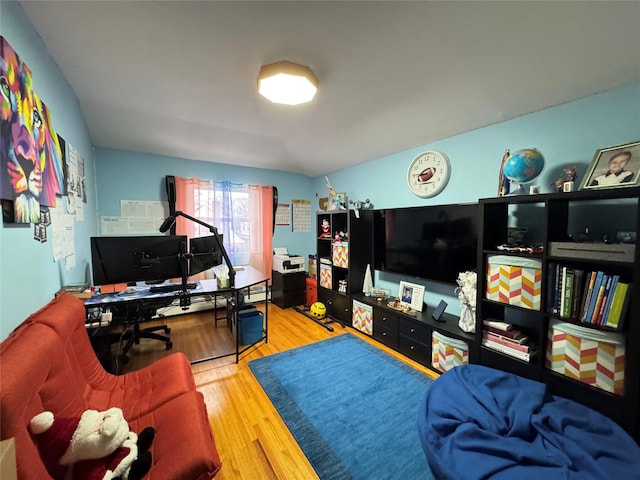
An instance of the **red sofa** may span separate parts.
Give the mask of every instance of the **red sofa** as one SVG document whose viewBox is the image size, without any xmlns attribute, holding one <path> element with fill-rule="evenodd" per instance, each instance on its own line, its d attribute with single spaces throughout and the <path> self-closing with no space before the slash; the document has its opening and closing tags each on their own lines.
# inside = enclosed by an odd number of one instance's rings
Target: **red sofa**
<svg viewBox="0 0 640 480">
<path fill-rule="evenodd" d="M 152 480 L 182 479 L 187 480 L 212 479 L 219 470 L 221 464 L 210 427 L 203 397 L 196 389 L 189 362 L 183 353 L 174 353 L 136 372 L 118 376 L 106 372 L 95 355 L 84 325 L 85 311 L 82 302 L 69 294 L 61 293 L 51 302 L 26 320 L 0 344 L 0 433 L 2 439 L 15 437 L 18 478 L 39 480 L 51 478 L 40 459 L 37 447 L 28 429 L 29 422 L 34 415 L 47 410 L 59 416 L 78 416 L 86 409 L 106 410 L 110 407 L 120 407 L 132 430 L 138 432 L 147 426 L 155 427 L 156 435 L 151 448 L 153 464 L 145 479 Z"/>
</svg>

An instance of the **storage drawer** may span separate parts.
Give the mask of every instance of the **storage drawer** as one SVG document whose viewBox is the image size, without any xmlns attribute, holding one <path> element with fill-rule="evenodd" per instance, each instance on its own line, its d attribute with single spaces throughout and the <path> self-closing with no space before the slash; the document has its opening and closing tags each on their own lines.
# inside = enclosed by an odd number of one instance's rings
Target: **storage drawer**
<svg viewBox="0 0 640 480">
<path fill-rule="evenodd" d="M 398 317 L 389 314 L 383 311 L 374 308 L 374 333 L 377 326 L 378 327 L 383 327 L 398 332 Z"/>
<path fill-rule="evenodd" d="M 430 329 L 425 325 L 410 321 L 411 320 L 399 319 L 399 334 L 405 336 L 415 341 L 425 344 L 430 344 Z"/>
<path fill-rule="evenodd" d="M 381 325 L 374 322 L 373 337 L 377 340 L 391 348 L 396 349 L 398 348 L 398 334 L 397 329 L 391 329 Z"/>
<path fill-rule="evenodd" d="M 297 290 L 305 288 L 306 276 L 305 272 L 282 273 L 274 271 L 272 273 L 272 286 L 274 289 L 289 290 Z"/>
<path fill-rule="evenodd" d="M 431 351 L 430 346 L 424 344 L 404 335 L 399 335 L 399 346 L 398 351 L 404 355 L 426 366 L 430 365 L 431 355 Z"/>
</svg>

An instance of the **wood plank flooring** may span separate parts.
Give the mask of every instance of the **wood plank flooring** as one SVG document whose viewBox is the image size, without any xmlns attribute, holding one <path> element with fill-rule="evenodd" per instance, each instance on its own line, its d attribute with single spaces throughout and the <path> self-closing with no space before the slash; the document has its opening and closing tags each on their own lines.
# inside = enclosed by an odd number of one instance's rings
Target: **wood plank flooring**
<svg viewBox="0 0 640 480">
<path fill-rule="evenodd" d="M 387 348 L 352 328 L 333 323 L 334 332 L 330 332 L 291 308 L 285 310 L 269 303 L 268 343 L 262 342 L 244 353 L 236 365 L 235 355 L 192 365 L 198 390 L 204 395 L 210 423 L 223 466 L 216 480 L 247 479 L 255 480 L 264 479 L 301 480 L 319 478 L 248 367 L 248 361 L 259 357 L 270 355 L 348 332 L 353 333 L 433 378 L 438 376 L 428 369 Z M 223 319 L 215 328 L 212 310 L 167 318 L 161 322 L 170 325 L 173 348 L 167 352 L 163 342 L 144 339 L 131 350 L 129 362 L 120 366 L 123 372 L 132 371 L 174 352 L 182 351 L 192 360 L 231 352 L 234 348 L 233 338 Z M 257 304 L 258 309 L 264 312 L 265 304 Z"/>
</svg>

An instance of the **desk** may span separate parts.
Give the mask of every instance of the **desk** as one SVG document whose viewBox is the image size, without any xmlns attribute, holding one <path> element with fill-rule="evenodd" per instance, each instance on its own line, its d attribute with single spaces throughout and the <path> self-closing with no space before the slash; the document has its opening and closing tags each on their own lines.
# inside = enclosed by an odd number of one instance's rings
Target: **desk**
<svg viewBox="0 0 640 480">
<path fill-rule="evenodd" d="M 119 306 L 137 312 L 146 309 L 158 308 L 168 305 L 186 295 L 190 297 L 204 295 L 223 296 L 229 299 L 233 299 L 235 305 L 239 305 L 242 291 L 253 286 L 264 283 L 265 289 L 264 335 L 259 341 L 241 348 L 239 334 L 241 327 L 241 321 L 235 308 L 231 313 L 231 324 L 235 339 L 235 351 L 226 354 L 194 360 L 191 364 L 199 363 L 232 355 L 236 355 L 236 363 L 238 363 L 240 354 L 252 347 L 261 340 L 268 342 L 268 285 L 269 277 L 253 267 L 245 266 L 236 271 L 235 286 L 230 288 L 218 288 L 217 280 L 202 280 L 197 282 L 196 288 L 184 293 L 180 291 L 151 293 L 148 286 L 142 287 L 136 287 L 136 292 L 122 292 L 110 294 L 96 295 L 84 302 L 86 310 L 97 308 L 115 307 Z"/>
</svg>

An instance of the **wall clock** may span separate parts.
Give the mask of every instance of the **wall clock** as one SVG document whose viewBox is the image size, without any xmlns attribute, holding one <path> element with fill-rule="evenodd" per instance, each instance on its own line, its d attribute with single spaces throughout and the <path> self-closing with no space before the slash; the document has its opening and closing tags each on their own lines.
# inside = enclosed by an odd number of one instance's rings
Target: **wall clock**
<svg viewBox="0 0 640 480">
<path fill-rule="evenodd" d="M 433 150 L 419 154 L 410 164 L 407 174 L 407 183 L 411 191 L 417 195 L 424 198 L 432 197 L 440 193 L 446 186 L 450 178 L 451 170 L 449 159 L 444 153 Z"/>
</svg>

